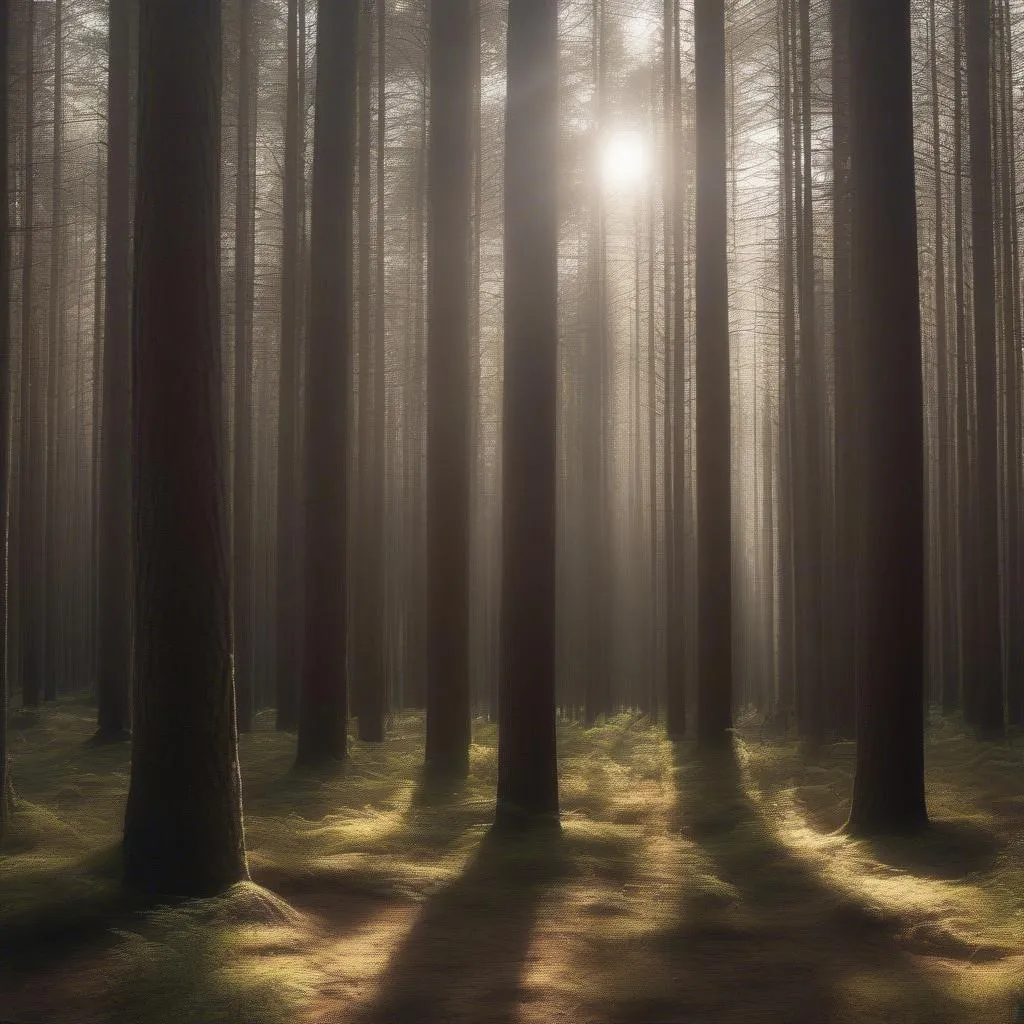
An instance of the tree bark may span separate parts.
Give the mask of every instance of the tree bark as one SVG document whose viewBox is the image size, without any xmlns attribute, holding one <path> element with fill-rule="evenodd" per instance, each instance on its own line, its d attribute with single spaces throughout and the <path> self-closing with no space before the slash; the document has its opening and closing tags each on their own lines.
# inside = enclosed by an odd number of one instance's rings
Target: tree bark
<svg viewBox="0 0 1024 1024">
<path fill-rule="evenodd" d="M 505 132 L 505 315 L 503 455 L 503 529 L 501 701 L 496 825 L 549 824 L 558 822 L 558 789 L 555 726 L 556 436 L 558 313 L 557 297 L 558 185 L 558 6 L 556 0 L 509 0 L 507 109 Z"/>
<path fill-rule="evenodd" d="M 13 808 L 13 780 L 7 741 L 9 680 L 7 650 L 8 574 L 9 471 L 10 431 L 10 316 L 2 316 L 0 320 L 0 628 L 0 746 L 0 848 L 2 844 Z M 10 309 L 10 255 L 8 187 L 8 161 L 3 159 L 0 163 L 0 194 L 5 200 L 0 206 L 0 309 Z M 6 153 L 8 148 L 9 44 L 9 0 L 0 0 L 0 153 Z"/>
<path fill-rule="evenodd" d="M 131 546 L 125 542 L 131 531 L 131 447 L 130 220 L 130 0 L 111 0 L 109 16 L 106 272 L 104 327 L 100 500 L 97 691 L 98 701 L 97 739 L 106 742 L 126 738 L 130 727 L 132 595 Z"/>
<path fill-rule="evenodd" d="M 301 649 L 299 638 L 302 590 L 299 489 L 301 485 L 297 469 L 299 453 L 299 286 L 298 263 L 299 201 L 302 160 L 300 144 L 300 108 L 297 43 L 298 0 L 288 0 L 287 19 L 287 74 L 283 216 L 281 326 L 279 391 L 277 553 L 277 682 L 277 728 L 284 731 L 297 725 L 298 680 L 303 670 L 300 663 Z"/>
<path fill-rule="evenodd" d="M 24 206 L 21 302 L 21 403 L 22 447 L 19 481 L 21 547 L 19 551 L 22 697 L 25 708 L 39 707 L 43 693 L 43 664 L 45 601 L 42 572 L 37 571 L 45 556 L 43 522 L 43 473 L 44 433 L 42 368 L 33 310 L 33 282 L 35 230 L 34 163 L 35 115 L 35 2 L 28 5 L 27 27 L 24 162 Z"/>
<path fill-rule="evenodd" d="M 725 0 L 695 0 L 694 20 L 696 104 L 696 399 L 698 547 L 697 551 L 698 740 L 711 746 L 729 741 L 732 712 L 731 461 L 726 180 L 725 81 Z"/>
<path fill-rule="evenodd" d="M 860 0 L 850 8 L 852 118 L 851 122 L 854 336 L 872 398 L 861 405 L 863 553 L 863 675 L 859 682 L 856 768 L 849 827 L 856 834 L 916 828 L 927 823 L 923 774 L 924 614 L 924 459 L 922 366 L 914 166 L 910 0 Z"/>
<path fill-rule="evenodd" d="M 473 16 L 471 0 L 433 0 L 431 7 L 431 124 L 429 157 L 430 305 L 428 345 L 428 513 L 428 644 L 426 764 L 434 771 L 461 775 L 468 771 L 470 732 L 470 697 L 468 665 L 468 558 L 469 492 L 468 411 L 473 147 Z"/>
<path fill-rule="evenodd" d="M 140 108 L 135 256 L 134 423 L 133 469 L 137 615 L 134 642 L 136 679 L 130 782 L 123 839 L 125 882 L 151 893 L 207 897 L 247 877 L 235 719 L 230 612 L 228 497 L 222 383 L 219 291 L 221 72 L 221 6 L 218 0 L 190 0 L 172 5 L 159 0 L 142 0 L 140 7 Z"/>
<path fill-rule="evenodd" d="M 352 235 L 359 16 L 358 4 L 320 0 L 318 11 L 319 58 L 318 63 L 311 222 L 311 313 L 308 350 L 304 476 L 306 513 L 305 526 L 305 624 L 297 760 L 306 765 L 344 759 L 347 753 L 347 546 L 349 409 L 351 383 L 353 251 Z"/>
<path fill-rule="evenodd" d="M 235 353 L 233 506 L 233 618 L 235 645 L 235 684 L 237 696 L 239 730 L 245 732 L 251 729 L 255 703 L 253 555 L 253 394 L 252 314 L 254 263 L 253 236 L 253 139 L 255 62 L 253 58 L 252 0 L 239 0 L 239 48 L 236 176 L 234 318 Z"/>
<path fill-rule="evenodd" d="M 999 602 L 997 381 L 996 372 L 996 299 L 995 295 L 991 109 L 989 68 L 991 23 L 989 0 L 977 0 L 966 5 L 966 43 L 971 181 L 971 236 L 976 388 L 976 473 L 977 517 L 974 523 L 972 577 L 975 587 L 975 673 L 966 681 L 974 691 L 974 723 L 983 738 L 997 738 L 1003 734 L 1003 707 L 1001 627 Z"/>
</svg>

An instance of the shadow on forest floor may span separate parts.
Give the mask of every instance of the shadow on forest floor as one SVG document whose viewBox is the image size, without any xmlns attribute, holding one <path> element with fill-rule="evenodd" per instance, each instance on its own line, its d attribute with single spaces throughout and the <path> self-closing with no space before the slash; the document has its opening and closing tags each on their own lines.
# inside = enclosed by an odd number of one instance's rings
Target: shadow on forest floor
<svg viewBox="0 0 1024 1024">
<path fill-rule="evenodd" d="M 468 1007 L 479 1007 L 477 1019 L 501 1024 L 518 1022 L 520 1004 L 530 996 L 523 988 L 523 974 L 542 894 L 558 885 L 568 870 L 567 852 L 562 836 L 505 839 L 488 831 L 460 875 L 425 903 L 401 944 L 383 970 L 381 988 L 369 1012 L 360 1018 L 361 1024 L 396 1024 L 407 1021 L 422 1024 L 447 1024 L 464 1016 Z"/>
<path fill-rule="evenodd" d="M 664 1024 L 682 1022 L 814 1024 L 993 1024 L 1007 1021 L 1024 945 L 1024 839 L 1019 828 L 1024 757 L 1017 748 L 974 743 L 950 723 L 937 723 L 929 734 L 928 785 L 933 827 L 917 840 L 856 841 L 838 832 L 848 808 L 853 746 L 841 743 L 809 753 L 794 744 L 737 737 L 729 750 L 706 754 L 690 743 L 672 746 L 640 717 L 621 715 L 590 729 L 562 721 L 559 736 L 562 837 L 512 840 L 491 834 L 496 757 L 494 726 L 477 726 L 466 782 L 441 784 L 422 773 L 422 717 L 399 716 L 383 745 L 353 743 L 351 761 L 329 772 L 293 772 L 294 736 L 276 733 L 267 714 L 241 742 L 247 837 L 253 881 L 219 900 L 147 909 L 120 895 L 117 851 L 127 780 L 127 746 L 88 747 L 93 713 L 84 705 L 63 702 L 39 712 L 31 728 L 11 732 L 20 803 L 11 840 L 0 864 L 0 1017 L 30 1024 L 182 1024 L 307 1022 L 497 1024 Z"/>
</svg>

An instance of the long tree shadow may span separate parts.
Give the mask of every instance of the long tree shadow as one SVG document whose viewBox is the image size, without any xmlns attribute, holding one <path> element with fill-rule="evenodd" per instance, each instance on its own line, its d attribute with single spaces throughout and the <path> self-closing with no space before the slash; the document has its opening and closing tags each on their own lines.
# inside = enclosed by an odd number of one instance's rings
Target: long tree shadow
<svg viewBox="0 0 1024 1024">
<path fill-rule="evenodd" d="M 770 806 L 758 804 L 746 789 L 735 748 L 731 744 L 718 750 L 675 749 L 678 829 L 697 843 L 719 885 L 685 887 L 679 927 L 666 939 L 677 954 L 704 961 L 710 972 L 717 972 L 717 1020 L 745 1019 L 737 1005 L 771 1007 L 770 1019 L 805 1024 L 839 1018 L 849 1012 L 860 991 L 899 993 L 902 1010 L 926 1005 L 931 1024 L 964 1020 L 964 1008 L 937 991 L 910 952 L 929 953 L 906 946 L 907 921 L 897 912 L 890 913 L 829 886 L 814 869 L 781 840 Z"/>
<path fill-rule="evenodd" d="M 21 911 L 14 905 L 0 919 L 0 992 L 8 984 L 40 971 L 51 972 L 85 949 L 104 949 L 117 943 L 116 929 L 127 927 L 154 905 L 152 900 L 124 888 L 120 884 L 121 863 L 119 845 L 88 854 L 73 870 L 62 867 L 35 877 L 32 882 L 32 897 Z"/>
<path fill-rule="evenodd" d="M 522 837 L 487 833 L 460 876 L 426 902 L 411 931 L 382 973 L 382 990 L 360 1024 L 450 1024 L 462 1020 L 492 1024 L 511 1024 L 518 1019 L 517 1007 L 523 998 L 522 978 L 540 899 L 566 876 L 568 863 L 560 836 Z"/>
</svg>

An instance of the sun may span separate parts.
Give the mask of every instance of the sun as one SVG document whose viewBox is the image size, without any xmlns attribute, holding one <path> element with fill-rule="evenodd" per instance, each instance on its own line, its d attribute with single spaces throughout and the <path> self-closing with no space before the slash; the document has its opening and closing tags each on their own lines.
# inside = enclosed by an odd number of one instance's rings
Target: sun
<svg viewBox="0 0 1024 1024">
<path fill-rule="evenodd" d="M 638 190 L 647 182 L 650 170 L 648 149 L 644 137 L 638 130 L 618 130 L 607 135 L 602 146 L 600 155 L 602 178 L 606 188 L 612 191 L 623 191 Z"/>
</svg>

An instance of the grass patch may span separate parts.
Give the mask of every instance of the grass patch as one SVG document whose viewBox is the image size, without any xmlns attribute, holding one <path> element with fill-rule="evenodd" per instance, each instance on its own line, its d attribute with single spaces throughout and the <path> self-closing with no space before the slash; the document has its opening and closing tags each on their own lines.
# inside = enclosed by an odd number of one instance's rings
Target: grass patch
<svg viewBox="0 0 1024 1024">
<path fill-rule="evenodd" d="M 93 712 L 81 701 L 68 701 L 21 719 L 11 735 L 20 802 L 0 865 L 0 1004 L 11 1020 L 91 1023 L 350 1021 L 365 1024 L 495 1021 L 752 1021 L 971 1022 L 1008 1020 L 1024 962 L 1024 838 L 1018 828 L 1024 755 L 1018 746 L 978 744 L 952 722 L 933 722 L 928 742 L 929 833 L 912 840 L 856 841 L 837 831 L 848 811 L 854 752 L 850 743 L 807 750 L 749 729 L 738 734 L 733 751 L 707 758 L 690 744 L 669 744 L 643 717 L 622 714 L 591 728 L 559 723 L 562 834 L 531 837 L 491 835 L 497 769 L 495 728 L 477 723 L 468 780 L 441 784 L 422 773 L 423 720 L 418 714 L 397 716 L 383 745 L 353 744 L 350 762 L 328 771 L 294 771 L 294 736 L 274 732 L 272 714 L 258 715 L 255 731 L 240 738 L 247 840 L 253 880 L 218 899 L 155 907 L 136 904 L 120 890 L 119 838 L 127 785 L 128 747 L 91 745 Z"/>
</svg>

